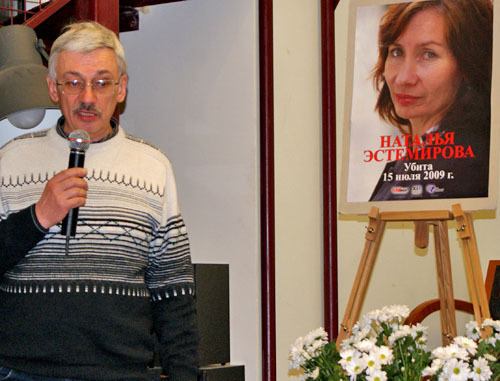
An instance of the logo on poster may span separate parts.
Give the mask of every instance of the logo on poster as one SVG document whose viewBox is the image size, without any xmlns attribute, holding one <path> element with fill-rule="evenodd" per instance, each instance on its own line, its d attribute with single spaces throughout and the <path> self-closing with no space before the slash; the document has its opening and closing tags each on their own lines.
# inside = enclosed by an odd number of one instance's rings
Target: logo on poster
<svg viewBox="0 0 500 381">
<path fill-rule="evenodd" d="M 395 186 L 391 188 L 391 193 L 395 195 L 404 195 L 408 194 L 410 190 L 409 189 L 408 187 L 396 186 Z"/>
<path fill-rule="evenodd" d="M 430 194 L 439 193 L 443 192 L 444 190 L 444 188 L 441 188 L 437 187 L 433 184 L 427 184 L 425 188 L 426 192 Z"/>
<path fill-rule="evenodd" d="M 411 189 L 411 194 L 414 195 L 422 195 L 423 191 L 423 189 L 422 185 L 418 184 L 419 185 L 413 185 Z"/>
</svg>

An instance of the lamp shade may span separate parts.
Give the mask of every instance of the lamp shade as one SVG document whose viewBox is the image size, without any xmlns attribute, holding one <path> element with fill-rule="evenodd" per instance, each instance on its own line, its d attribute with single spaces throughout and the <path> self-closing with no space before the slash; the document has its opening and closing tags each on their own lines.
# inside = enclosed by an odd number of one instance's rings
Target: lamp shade
<svg viewBox="0 0 500 381">
<path fill-rule="evenodd" d="M 11 25 L 0 28 L 0 121 L 15 113 L 18 118 L 33 109 L 35 113 L 48 108 L 57 108 L 50 98 L 46 78 L 48 70 L 42 63 L 41 56 L 37 49 L 37 36 L 32 28 L 22 25 Z M 30 128 L 36 126 L 29 123 L 21 123 L 22 128 Z"/>
</svg>

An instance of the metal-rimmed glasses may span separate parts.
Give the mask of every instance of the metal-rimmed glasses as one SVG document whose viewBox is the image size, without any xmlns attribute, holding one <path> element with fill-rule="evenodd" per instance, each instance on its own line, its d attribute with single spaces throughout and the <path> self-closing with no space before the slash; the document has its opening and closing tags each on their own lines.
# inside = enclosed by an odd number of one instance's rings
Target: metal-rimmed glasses
<svg viewBox="0 0 500 381">
<path fill-rule="evenodd" d="M 95 79 L 89 82 L 88 83 L 82 80 L 78 79 L 68 80 L 60 82 L 54 82 L 61 87 L 62 93 L 70 95 L 77 95 L 81 93 L 87 86 L 91 86 L 94 92 L 101 95 L 110 95 L 115 91 L 115 86 L 120 84 L 120 81 L 116 82 L 111 79 Z"/>
</svg>

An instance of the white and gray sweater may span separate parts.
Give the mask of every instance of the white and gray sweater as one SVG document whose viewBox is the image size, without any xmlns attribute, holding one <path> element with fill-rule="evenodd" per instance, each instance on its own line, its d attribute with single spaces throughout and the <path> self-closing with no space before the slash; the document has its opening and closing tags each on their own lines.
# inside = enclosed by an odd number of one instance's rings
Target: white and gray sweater
<svg viewBox="0 0 500 381">
<path fill-rule="evenodd" d="M 86 206 L 80 207 L 76 236 L 70 240 L 69 253 L 65 254 L 65 236 L 60 234 L 60 223 L 46 231 L 37 222 L 33 206 L 38 200 L 47 181 L 56 173 L 66 168 L 69 149 L 60 127 L 24 135 L 6 144 L 0 151 L 0 271 L 3 275 L 0 279 L 0 364 L 31 373 L 56 377 L 101 380 L 143 379 L 153 348 L 152 330 L 159 336 L 162 363 L 173 379 L 189 379 L 196 366 L 196 327 L 193 297 L 193 276 L 186 228 L 178 207 L 175 182 L 170 161 L 161 151 L 141 140 L 126 134 L 121 127 L 115 126 L 113 137 L 90 145 L 85 158 L 88 187 Z"/>
</svg>

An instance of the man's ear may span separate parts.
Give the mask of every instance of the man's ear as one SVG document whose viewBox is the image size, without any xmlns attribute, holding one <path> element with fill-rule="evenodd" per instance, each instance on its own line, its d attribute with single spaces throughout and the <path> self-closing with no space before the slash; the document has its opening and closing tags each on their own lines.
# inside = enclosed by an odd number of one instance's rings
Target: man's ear
<svg viewBox="0 0 500 381">
<path fill-rule="evenodd" d="M 47 74 L 46 79 L 49 91 L 50 99 L 51 97 L 52 101 L 57 103 L 59 100 L 59 95 L 57 90 L 57 86 L 54 80 Z"/>
<path fill-rule="evenodd" d="M 124 101 L 126 96 L 127 89 L 128 77 L 126 74 L 122 74 L 120 81 L 120 84 L 118 85 L 117 102 L 120 103 Z"/>
</svg>

